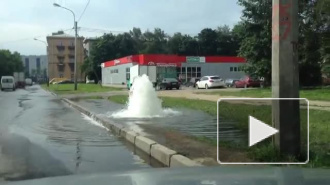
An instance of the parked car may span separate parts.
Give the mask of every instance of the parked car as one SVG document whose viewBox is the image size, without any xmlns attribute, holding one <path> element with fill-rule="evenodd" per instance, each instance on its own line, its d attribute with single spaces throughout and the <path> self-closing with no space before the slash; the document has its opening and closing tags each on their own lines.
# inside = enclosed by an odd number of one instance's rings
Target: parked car
<svg viewBox="0 0 330 185">
<path fill-rule="evenodd" d="M 178 80 L 174 78 L 164 78 L 159 84 L 159 89 L 166 89 L 166 90 L 170 89 L 170 90 L 174 88 L 179 89 L 180 89 L 180 84 Z"/>
<path fill-rule="evenodd" d="M 239 81 L 239 79 L 226 79 L 225 82 L 226 86 L 229 87 L 233 87 L 236 81 Z"/>
<path fill-rule="evenodd" d="M 191 78 L 190 81 L 185 84 L 187 87 L 194 87 L 195 88 L 197 81 L 201 80 L 199 79 L 201 78 Z"/>
<path fill-rule="evenodd" d="M 196 88 L 204 88 L 206 89 L 218 87 L 224 87 L 226 86 L 224 80 L 222 79 L 218 76 L 205 76 L 200 79 L 200 80 L 196 82 Z"/>
<path fill-rule="evenodd" d="M 25 80 L 25 84 L 28 85 L 32 86 L 33 84 L 32 79 L 30 78 L 26 78 Z"/>
<path fill-rule="evenodd" d="M 261 87 L 262 83 L 261 84 L 261 80 L 258 80 L 260 79 L 253 77 L 247 76 L 235 82 L 234 87 L 237 88 L 241 88 L 256 87 Z"/>
<path fill-rule="evenodd" d="M 2 76 L 1 79 L 1 91 L 5 90 L 6 89 L 12 89 L 14 91 L 16 90 L 15 81 L 14 77 L 12 76 Z"/>
</svg>

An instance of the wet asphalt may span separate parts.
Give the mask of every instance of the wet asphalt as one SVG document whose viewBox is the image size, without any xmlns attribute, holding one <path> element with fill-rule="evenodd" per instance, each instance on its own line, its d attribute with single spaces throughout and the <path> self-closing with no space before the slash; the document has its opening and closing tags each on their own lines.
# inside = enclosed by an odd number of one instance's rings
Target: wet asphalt
<svg viewBox="0 0 330 185">
<path fill-rule="evenodd" d="M 104 128 L 96 124 L 77 111 L 63 103 L 60 99 L 47 92 L 42 89 L 37 85 L 14 91 L 10 91 L 0 92 L 0 181 L 4 179 L 11 179 L 15 180 L 37 178 L 53 176 L 77 174 L 135 170 L 151 168 L 148 162 L 136 155 L 130 146 L 113 135 Z"/>
</svg>

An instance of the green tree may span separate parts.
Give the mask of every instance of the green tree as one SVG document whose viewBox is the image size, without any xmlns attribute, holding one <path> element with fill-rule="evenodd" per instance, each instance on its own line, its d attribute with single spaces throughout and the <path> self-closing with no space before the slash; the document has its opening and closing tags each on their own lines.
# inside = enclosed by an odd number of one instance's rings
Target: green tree
<svg viewBox="0 0 330 185">
<path fill-rule="evenodd" d="M 196 39 L 188 35 L 183 35 L 180 33 L 176 33 L 171 37 L 169 38 L 168 45 L 168 50 L 170 54 L 184 55 L 195 56 L 199 54 L 199 47 L 198 43 Z"/>
<path fill-rule="evenodd" d="M 142 53 L 147 54 L 164 54 L 168 53 L 167 43 L 168 37 L 166 33 L 165 35 L 165 32 L 159 28 L 155 28 L 154 31 L 155 32 L 152 32 L 148 30 L 143 33 L 143 48 Z M 140 51 L 139 53 L 141 53 Z"/>
<path fill-rule="evenodd" d="M 241 19 L 242 19 L 241 23 L 235 27 L 235 33 L 238 40 L 242 39 L 239 50 L 239 55 L 247 59 L 248 64 L 244 68 L 247 73 L 254 76 L 264 77 L 268 84 L 271 80 L 271 32 L 272 4 L 272 0 L 238 0 L 238 4 L 243 7 L 242 15 Z"/>
<path fill-rule="evenodd" d="M 217 53 L 218 47 L 219 45 L 217 40 L 217 36 L 218 36 L 216 31 L 210 28 L 204 28 L 198 35 L 198 41 L 200 49 L 200 54 L 205 56 L 210 55 L 216 55 Z"/>
<path fill-rule="evenodd" d="M 0 76 L 11 75 L 13 75 L 13 72 L 22 72 L 24 68 L 22 63 L 20 54 L 16 52 L 13 53 L 8 50 L 0 50 Z"/>
<path fill-rule="evenodd" d="M 236 56 L 239 48 L 239 43 L 237 39 L 238 38 L 235 38 L 234 32 L 230 30 L 229 26 L 225 25 L 224 26 L 220 26 L 216 29 L 217 37 L 217 55 Z"/>
</svg>

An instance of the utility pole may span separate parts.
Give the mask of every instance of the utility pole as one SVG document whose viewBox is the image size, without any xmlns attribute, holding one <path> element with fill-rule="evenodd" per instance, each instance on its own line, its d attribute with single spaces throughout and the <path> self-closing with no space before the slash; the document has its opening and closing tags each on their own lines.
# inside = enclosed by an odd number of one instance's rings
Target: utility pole
<svg viewBox="0 0 330 185">
<path fill-rule="evenodd" d="M 74 22 L 75 36 L 75 54 L 74 58 L 75 56 L 74 65 L 74 89 L 76 92 L 77 88 L 77 45 L 78 47 L 77 40 L 77 35 L 78 37 L 77 28 L 77 21 Z"/>
<path fill-rule="evenodd" d="M 272 98 L 299 98 L 299 77 L 298 54 L 297 46 L 298 40 L 298 0 L 273 0 L 272 33 Z M 272 114 L 273 124 L 279 131 L 279 133 L 275 135 L 275 144 L 281 153 L 285 155 L 296 156 L 300 155 L 300 115 L 299 100 L 273 100 L 272 105 Z"/>
<path fill-rule="evenodd" d="M 56 7 L 62 8 L 71 12 L 73 16 L 74 21 L 75 37 L 75 54 L 74 59 L 75 57 L 74 62 L 74 89 L 76 92 L 77 88 L 77 45 L 78 47 L 77 42 L 77 35 L 78 37 L 77 30 L 77 23 L 76 19 L 75 14 L 72 10 L 62 6 L 56 3 L 54 3 L 52 4 Z"/>
</svg>

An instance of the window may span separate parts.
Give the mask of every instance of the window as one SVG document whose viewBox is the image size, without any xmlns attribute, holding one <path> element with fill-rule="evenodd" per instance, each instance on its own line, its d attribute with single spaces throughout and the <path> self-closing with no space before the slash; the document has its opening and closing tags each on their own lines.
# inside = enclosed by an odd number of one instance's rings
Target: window
<svg viewBox="0 0 330 185">
<path fill-rule="evenodd" d="M 197 67 L 197 72 L 200 73 L 201 71 L 201 67 Z"/>
<path fill-rule="evenodd" d="M 192 67 L 192 72 L 195 73 L 196 73 L 196 67 Z"/>
<path fill-rule="evenodd" d="M 242 71 L 241 67 L 239 65 L 238 70 L 238 71 Z"/>
<path fill-rule="evenodd" d="M 230 67 L 230 71 L 233 71 L 233 67 Z"/>
<path fill-rule="evenodd" d="M 186 67 L 182 67 L 181 69 L 183 74 L 184 73 L 186 72 Z"/>
<path fill-rule="evenodd" d="M 234 67 L 234 71 L 236 72 L 237 71 L 237 67 Z"/>
<path fill-rule="evenodd" d="M 118 73 L 118 69 L 115 69 L 111 70 L 110 74 L 111 73 Z"/>
<path fill-rule="evenodd" d="M 187 72 L 190 73 L 191 71 L 191 67 L 187 67 Z"/>
<path fill-rule="evenodd" d="M 216 80 L 220 79 L 220 77 L 218 77 L 212 76 L 214 77 L 210 77 L 210 79 L 215 79 L 213 80 L 217 79 Z"/>
<path fill-rule="evenodd" d="M 197 77 L 201 77 L 201 73 L 197 73 Z"/>
<path fill-rule="evenodd" d="M 181 73 L 181 68 L 179 67 L 176 68 L 177 74 Z"/>
<path fill-rule="evenodd" d="M 2 83 L 13 83 L 13 79 L 2 79 Z"/>
<path fill-rule="evenodd" d="M 130 68 L 126 68 L 126 73 L 130 73 Z"/>
</svg>

